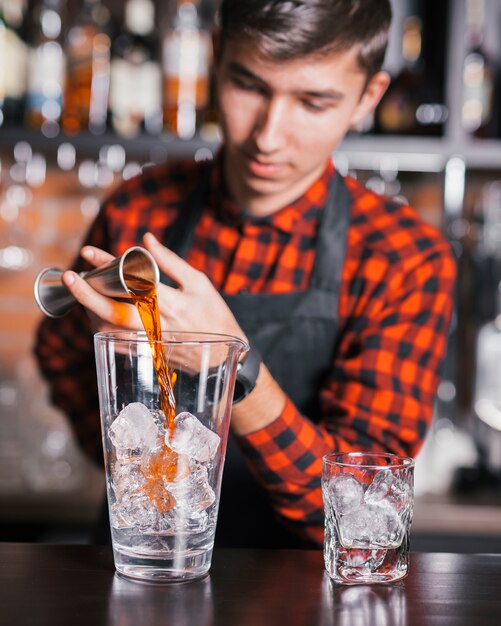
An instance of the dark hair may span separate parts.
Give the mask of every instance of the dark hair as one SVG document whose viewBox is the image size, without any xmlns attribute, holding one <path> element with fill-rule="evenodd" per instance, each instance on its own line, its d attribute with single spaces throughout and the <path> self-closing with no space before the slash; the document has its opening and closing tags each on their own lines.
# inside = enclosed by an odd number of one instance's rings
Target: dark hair
<svg viewBox="0 0 501 626">
<path fill-rule="evenodd" d="M 389 0 L 222 0 L 219 17 L 222 45 L 229 39 L 246 40 L 258 47 L 260 51 L 276 60 L 287 60 L 308 55 L 323 55 L 347 50 L 355 46 L 360 46 L 358 61 L 361 69 L 371 76 L 381 68 L 384 60 L 392 14 Z"/>
</svg>

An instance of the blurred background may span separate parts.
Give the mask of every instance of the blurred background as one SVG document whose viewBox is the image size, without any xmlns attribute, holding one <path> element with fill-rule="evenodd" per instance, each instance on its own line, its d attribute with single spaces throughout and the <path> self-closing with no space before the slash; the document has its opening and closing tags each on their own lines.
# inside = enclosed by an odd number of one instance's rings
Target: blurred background
<svg viewBox="0 0 501 626">
<path fill-rule="evenodd" d="M 211 31 L 218 0 L 0 0 L 0 541 L 87 542 L 104 492 L 103 474 L 79 453 L 63 415 L 51 406 L 31 354 L 35 329 L 40 317 L 32 294 L 35 275 L 45 266 L 69 267 L 102 199 L 120 182 L 151 165 L 183 158 L 212 159 L 220 140 L 212 81 Z M 361 179 L 371 189 L 407 200 L 431 223 L 441 229 L 453 246 L 460 267 L 454 316 L 432 428 L 417 461 L 413 550 L 501 551 L 501 37 L 501 3 L 497 0 L 394 0 L 394 24 L 386 65 L 394 82 L 375 113 L 348 136 L 333 159 L 341 172 Z"/>
</svg>

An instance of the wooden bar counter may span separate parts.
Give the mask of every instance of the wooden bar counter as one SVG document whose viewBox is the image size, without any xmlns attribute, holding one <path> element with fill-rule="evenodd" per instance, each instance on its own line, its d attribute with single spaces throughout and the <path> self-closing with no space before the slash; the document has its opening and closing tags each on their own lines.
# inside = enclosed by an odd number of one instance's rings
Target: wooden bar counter
<svg viewBox="0 0 501 626">
<path fill-rule="evenodd" d="M 0 624 L 12 626 L 77 626 L 81 625 L 146 626 L 157 624 L 164 626 L 388 626 L 441 625 L 488 626 L 501 624 L 501 554 L 412 553 L 410 575 L 403 581 L 387 586 L 333 586 L 324 573 L 322 553 L 318 551 L 242 550 L 216 549 L 211 574 L 203 580 L 191 583 L 156 586 L 130 582 L 117 576 L 114 571 L 111 548 L 94 546 L 0 543 Z"/>
</svg>

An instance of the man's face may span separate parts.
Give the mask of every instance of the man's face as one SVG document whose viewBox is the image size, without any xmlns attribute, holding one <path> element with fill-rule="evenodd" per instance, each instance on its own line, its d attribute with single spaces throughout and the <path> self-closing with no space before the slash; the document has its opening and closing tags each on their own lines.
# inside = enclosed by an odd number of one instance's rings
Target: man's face
<svg viewBox="0 0 501 626">
<path fill-rule="evenodd" d="M 372 80 L 365 92 L 366 76 L 358 66 L 355 49 L 322 57 L 306 57 L 284 62 L 273 61 L 261 54 L 247 42 L 226 41 L 217 64 L 217 82 L 220 117 L 225 143 L 225 171 L 230 191 L 240 203 L 257 216 L 270 213 L 303 194 L 322 172 L 328 159 L 351 126 L 362 119 L 379 101 L 386 84 L 376 94 Z"/>
</svg>

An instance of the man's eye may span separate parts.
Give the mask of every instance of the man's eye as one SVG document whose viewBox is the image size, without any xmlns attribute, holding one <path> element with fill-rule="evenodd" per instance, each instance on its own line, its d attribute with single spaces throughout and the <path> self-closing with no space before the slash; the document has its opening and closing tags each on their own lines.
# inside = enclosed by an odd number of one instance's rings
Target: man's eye
<svg viewBox="0 0 501 626">
<path fill-rule="evenodd" d="M 265 92 L 262 86 L 254 82 L 253 82 L 237 76 L 232 79 L 235 86 L 243 91 L 247 91 L 251 93 L 256 93 L 261 94 Z"/>
<path fill-rule="evenodd" d="M 257 85 L 251 82 L 245 80 L 239 77 L 233 77 L 233 81 L 236 86 L 240 89 L 247 91 L 258 91 L 258 89 Z"/>
<path fill-rule="evenodd" d="M 302 104 L 304 108 L 310 111 L 315 112 L 322 112 L 326 110 L 326 106 L 323 104 L 319 104 L 313 101 L 309 100 L 302 100 Z"/>
</svg>

